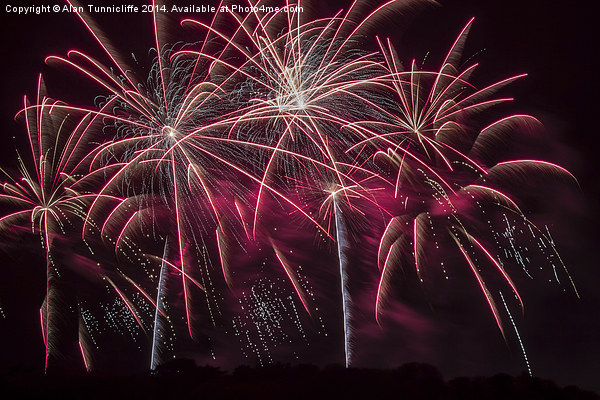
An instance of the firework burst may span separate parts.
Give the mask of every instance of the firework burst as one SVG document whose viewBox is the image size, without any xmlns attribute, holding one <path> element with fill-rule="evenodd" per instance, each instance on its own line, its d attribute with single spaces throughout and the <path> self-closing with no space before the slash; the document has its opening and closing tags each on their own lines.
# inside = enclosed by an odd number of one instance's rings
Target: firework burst
<svg viewBox="0 0 600 400">
<path fill-rule="evenodd" d="M 46 275 L 46 296 L 40 311 L 42 333 L 46 349 L 45 368 L 47 368 L 49 357 L 58 355 L 61 350 L 59 329 L 63 292 L 62 276 L 68 273 L 65 265 L 61 265 L 60 255 L 66 251 L 62 242 L 71 240 L 73 234 L 85 218 L 88 206 L 95 196 L 88 193 L 76 184 L 94 154 L 93 148 L 87 143 L 91 138 L 88 129 L 95 119 L 89 113 L 79 118 L 56 107 L 59 103 L 45 95 L 45 87 L 41 74 L 38 80 L 37 103 L 33 104 L 24 96 L 24 107 L 21 113 L 24 118 L 31 156 L 29 160 L 18 155 L 19 171 L 16 176 L 3 171 L 10 181 L 3 184 L 0 200 L 13 206 L 11 211 L 0 218 L 0 227 L 4 232 L 13 231 L 18 227 L 30 227 L 31 232 L 40 236 L 41 246 L 45 253 Z"/>
<path fill-rule="evenodd" d="M 350 17 L 355 10 L 351 6 L 347 12 L 340 11 L 333 17 L 305 22 L 298 2 L 285 13 L 275 11 L 261 12 L 258 6 L 245 16 L 231 14 L 237 27 L 231 35 L 225 35 L 198 21 L 183 21 L 188 24 L 200 25 L 243 59 L 239 65 L 214 60 L 232 69 L 232 78 L 242 80 L 234 94 L 242 106 L 228 117 L 233 121 L 227 137 L 242 141 L 244 146 L 258 153 L 253 169 L 258 171 L 260 184 L 254 208 L 253 231 L 254 238 L 260 225 L 258 221 L 263 209 L 267 209 L 266 188 L 283 198 L 292 208 L 291 213 L 301 213 L 328 236 L 337 242 L 338 265 L 344 322 L 345 365 L 350 363 L 350 298 L 347 288 L 347 273 L 344 258 L 345 228 L 341 214 L 340 201 L 348 205 L 348 210 L 359 210 L 352 204 L 367 191 L 363 182 L 377 179 L 377 174 L 360 167 L 366 160 L 360 157 L 350 158 L 345 150 L 362 137 L 352 130 L 341 130 L 344 126 L 370 117 L 374 94 L 382 86 L 381 77 L 385 70 L 375 54 L 357 49 L 360 29 L 376 14 L 379 9 L 356 24 Z M 293 272 L 280 257 L 280 252 L 275 249 L 278 258 L 306 310 L 310 314 L 303 294 L 299 289 Z"/>
<path fill-rule="evenodd" d="M 219 80 L 201 60 L 195 60 L 162 47 L 157 15 L 153 13 L 156 59 L 146 81 L 139 80 L 125 65 L 120 57 L 104 43 L 98 29 L 85 14 L 81 13 L 79 17 L 111 62 L 107 66 L 79 51 L 70 51 L 68 57 L 50 56 L 47 61 L 65 64 L 96 84 L 107 93 L 96 107 L 61 106 L 64 110 L 81 109 L 103 120 L 102 133 L 106 137 L 93 159 L 89 169 L 89 175 L 104 175 L 105 179 L 90 207 L 84 226 L 84 237 L 97 235 L 131 260 L 138 256 L 128 253 L 147 242 L 164 241 L 164 251 L 154 257 L 161 265 L 159 276 L 154 329 L 153 349 L 157 348 L 156 343 L 159 321 L 163 312 L 159 312 L 165 300 L 162 294 L 169 279 L 165 270 L 180 275 L 185 320 L 190 337 L 193 337 L 192 285 L 204 292 L 213 324 L 220 312 L 218 302 L 220 289 L 213 287 L 215 278 L 211 277 L 213 258 L 207 255 L 209 249 L 234 239 L 237 216 L 229 218 L 230 212 L 244 191 L 244 186 L 234 187 L 235 176 L 228 172 L 244 175 L 244 170 L 237 165 L 236 143 L 223 139 L 223 124 L 218 120 L 223 111 L 223 89 L 212 81 Z M 223 253 L 219 251 L 222 274 L 227 282 L 228 274 Z M 105 221 L 98 229 L 87 222 L 94 220 Z M 154 350 L 151 365 L 157 366 Z M 198 260 L 204 260 L 197 269 Z"/>
<path fill-rule="evenodd" d="M 441 254 L 449 248 L 457 248 L 481 291 L 503 336 L 505 331 L 497 303 L 499 299 L 493 285 L 504 283 L 523 307 L 521 296 L 508 271 L 511 262 L 500 257 L 507 242 L 499 237 L 503 219 L 520 220 L 519 225 L 532 232 L 532 237 L 543 242 L 547 251 L 560 260 L 549 236 L 541 232 L 523 213 L 517 204 L 518 192 L 509 194 L 504 188 L 507 182 L 527 179 L 538 172 L 575 179 L 564 168 L 541 160 L 512 160 L 493 163 L 498 157 L 491 152 L 515 133 L 527 134 L 542 129 L 539 120 L 527 115 L 512 115 L 495 122 L 477 132 L 477 115 L 489 107 L 513 100 L 494 97 L 499 90 L 524 75 L 509 78 L 477 90 L 468 80 L 477 64 L 459 70 L 460 56 L 472 19 L 462 31 L 437 72 L 418 70 L 413 60 L 410 70 L 405 71 L 389 41 L 379 43 L 389 71 L 389 83 L 395 99 L 395 109 L 381 109 L 384 117 L 370 125 L 353 124 L 347 128 L 362 131 L 371 136 L 352 147 L 357 148 L 368 143 L 378 149 L 375 157 L 391 167 L 397 216 L 389 221 L 380 241 L 378 259 L 380 276 L 375 303 L 375 318 L 380 322 L 383 306 L 390 291 L 389 283 L 398 266 L 412 264 L 419 280 L 424 283 L 433 263 L 437 262 L 445 278 L 449 279 L 449 258 Z M 563 274 L 570 278 L 564 265 L 560 265 Z"/>
</svg>

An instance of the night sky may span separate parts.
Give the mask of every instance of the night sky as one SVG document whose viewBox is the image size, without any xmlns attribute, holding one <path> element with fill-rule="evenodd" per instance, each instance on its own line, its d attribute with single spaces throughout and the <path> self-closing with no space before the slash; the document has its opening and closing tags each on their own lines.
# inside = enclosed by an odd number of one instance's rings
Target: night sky
<svg viewBox="0 0 600 400">
<path fill-rule="evenodd" d="M 565 2 L 555 5 L 542 0 L 518 1 L 440 0 L 440 5 L 424 7 L 417 14 L 401 19 L 389 15 L 372 33 L 382 36 L 391 35 L 402 60 L 421 60 L 429 53 L 425 65 L 435 69 L 461 29 L 472 16 L 476 18 L 464 51 L 465 59 L 472 55 L 481 65 L 472 80 L 482 86 L 525 71 L 529 76 L 504 90 L 516 100 L 505 111 L 531 114 L 543 122 L 545 129 L 538 144 L 527 149 L 529 155 L 562 165 L 577 177 L 581 188 L 559 183 L 539 191 L 541 197 L 534 207 L 542 226 L 547 225 L 581 295 L 578 300 L 564 281 L 560 288 L 537 281 L 515 280 L 523 290 L 526 316 L 519 319 L 519 328 L 535 376 L 556 380 L 561 385 L 573 384 L 600 392 L 600 316 L 599 268 L 596 255 L 600 217 L 596 148 L 596 112 L 599 61 L 592 8 L 581 3 L 569 6 Z M 470 309 L 457 299 L 444 306 L 440 297 L 433 296 L 431 309 L 426 302 L 398 306 L 390 312 L 397 314 L 397 324 L 379 331 L 372 321 L 357 329 L 356 360 L 361 366 L 392 367 L 411 361 L 427 362 L 439 367 L 446 376 L 490 375 L 499 372 L 517 374 L 526 369 L 518 345 L 512 338 L 506 346 L 482 300 Z M 75 16 L 66 14 L 16 15 L 1 9 L 0 14 L 1 74 L 4 78 L 1 113 L 2 139 L 0 154 L 1 166 L 10 170 L 16 166 L 16 148 L 25 149 L 24 123 L 13 118 L 22 105 L 22 94 L 34 94 L 37 73 L 43 72 L 51 92 L 89 103 L 93 91 L 63 67 L 43 65 L 48 54 L 64 54 L 72 48 L 82 48 L 94 55 L 98 50 Z M 34 240 L 8 252 L 0 244 L 0 344 L 0 371 L 16 367 L 37 368 L 43 367 L 44 349 L 39 330 L 39 307 L 43 300 L 45 283 L 41 257 L 34 259 L 38 243 Z M 124 54 L 135 53 L 143 60 L 152 44 L 150 14 L 102 16 L 97 19 L 107 34 Z M 341 354 L 327 353 L 327 360 L 318 357 L 330 343 L 320 338 L 303 361 L 318 363 L 342 362 Z M 190 34 L 177 25 L 177 20 L 190 15 L 171 15 L 173 20 L 169 31 L 173 40 L 187 40 Z M 318 10 L 318 15 L 329 15 L 347 4 L 338 0 Z M 190 352 L 186 355 L 200 363 L 208 362 L 204 356 Z M 55 4 L 20 0 L 14 4 Z M 127 361 L 115 354 L 113 364 Z M 115 343 L 115 348 L 126 349 L 128 344 Z M 237 362 L 229 360 L 223 366 L 231 367 Z M 319 253 L 304 256 L 318 259 Z"/>
</svg>

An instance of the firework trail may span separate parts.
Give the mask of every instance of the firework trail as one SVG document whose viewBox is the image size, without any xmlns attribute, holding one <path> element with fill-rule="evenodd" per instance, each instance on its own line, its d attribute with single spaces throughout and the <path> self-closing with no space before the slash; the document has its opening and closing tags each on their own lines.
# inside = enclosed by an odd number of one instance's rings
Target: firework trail
<svg viewBox="0 0 600 400">
<path fill-rule="evenodd" d="M 345 362 L 346 369 L 349 366 L 351 357 L 350 342 L 350 300 L 347 288 L 347 264 L 344 250 L 346 233 L 344 224 L 342 220 L 342 214 L 335 194 L 333 197 L 336 226 L 336 239 L 338 250 L 339 269 L 341 294 L 343 310 L 344 338 Z"/>
<path fill-rule="evenodd" d="M 162 325 L 163 323 L 163 319 L 160 314 L 164 314 L 165 308 L 164 301 L 165 303 L 165 293 L 168 276 L 168 266 L 165 261 L 163 261 L 161 264 L 156 301 L 156 308 L 154 318 L 154 324 L 152 341 L 151 360 L 150 366 L 151 370 L 155 370 L 160 363 L 160 356 L 164 341 L 163 337 L 164 337 L 166 333 Z M 167 259 L 169 242 L 167 238 L 165 242 L 163 256 L 163 260 Z"/>
<path fill-rule="evenodd" d="M 370 228 L 371 224 L 379 218 L 383 224 L 386 216 L 391 216 L 388 211 L 377 202 L 377 194 L 385 189 L 382 183 L 390 187 L 390 182 L 382 182 L 378 175 L 365 175 L 361 178 L 356 173 L 352 178 L 359 183 L 343 187 L 339 186 L 335 187 L 330 184 L 321 188 L 328 196 L 320 206 L 318 215 L 325 221 L 327 230 L 335 233 L 337 265 L 343 323 L 344 350 L 346 367 L 350 366 L 352 355 L 352 320 L 353 304 L 349 286 L 351 273 L 348 255 L 352 247 L 350 237 L 350 232 L 355 236 Z M 369 221 L 360 223 L 362 219 Z M 356 244 L 360 246 L 360 239 Z"/>
<path fill-rule="evenodd" d="M 93 342 L 88 329 L 83 312 L 79 312 L 78 331 L 78 344 L 82 359 L 86 372 L 89 372 L 92 366 L 91 362 L 93 355 L 90 343 Z M 81 304 L 78 304 L 78 309 L 82 309 Z"/>
<path fill-rule="evenodd" d="M 533 376 L 531 368 L 527 354 L 516 324 L 506 302 L 503 293 L 499 292 L 501 298 L 504 306 L 514 330 L 520 346 L 523 356 L 529 375 Z"/>
</svg>

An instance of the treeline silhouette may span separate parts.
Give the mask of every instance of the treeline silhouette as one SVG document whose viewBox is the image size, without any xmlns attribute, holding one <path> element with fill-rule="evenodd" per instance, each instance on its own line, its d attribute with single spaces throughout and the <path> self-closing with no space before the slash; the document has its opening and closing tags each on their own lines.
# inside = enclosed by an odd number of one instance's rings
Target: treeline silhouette
<svg viewBox="0 0 600 400">
<path fill-rule="evenodd" d="M 304 399 L 308 400 L 325 399 L 422 399 L 467 400 L 473 399 L 492 400 L 508 399 L 515 400 L 600 400 L 600 396 L 573 386 L 561 388 L 551 381 L 533 377 L 523 374 L 516 377 L 500 374 L 491 377 L 457 378 L 445 381 L 436 367 L 427 364 L 410 363 L 391 370 L 345 368 L 337 364 L 321 368 L 311 365 L 296 365 L 278 364 L 262 367 L 240 366 L 230 373 L 212 366 L 196 366 L 192 360 L 181 359 L 163 365 L 151 373 L 122 376 L 95 373 L 83 375 L 67 371 L 55 371 L 51 374 L 45 375 L 22 369 L 5 370 L 0 376 L 0 399 L 20 398 L 83 399 L 168 399 L 172 398 L 191 399 Z"/>
</svg>

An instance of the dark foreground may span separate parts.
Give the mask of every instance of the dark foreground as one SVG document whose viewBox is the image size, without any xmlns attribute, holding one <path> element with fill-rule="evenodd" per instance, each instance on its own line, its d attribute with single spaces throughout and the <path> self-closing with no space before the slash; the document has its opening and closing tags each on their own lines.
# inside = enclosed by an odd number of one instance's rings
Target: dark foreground
<svg viewBox="0 0 600 400">
<path fill-rule="evenodd" d="M 561 388 L 551 381 L 522 375 L 517 377 L 501 374 L 492 377 L 458 378 L 445 381 L 435 367 L 424 364 L 407 364 L 394 370 L 346 369 L 339 366 L 332 366 L 321 369 L 314 366 L 301 365 L 297 366 L 277 365 L 261 368 L 239 367 L 230 374 L 213 367 L 196 367 L 191 361 L 182 360 L 163 366 L 156 373 L 144 375 L 114 376 L 93 374 L 83 375 L 64 373 L 45 376 L 22 370 L 6 371 L 0 375 L 0 399 L 22 398 L 73 399 L 168 399 L 172 398 L 189 399 L 308 399 L 443 399 L 458 400 L 479 399 L 544 400 L 563 399 L 600 400 L 600 396 L 573 386 Z"/>
</svg>

